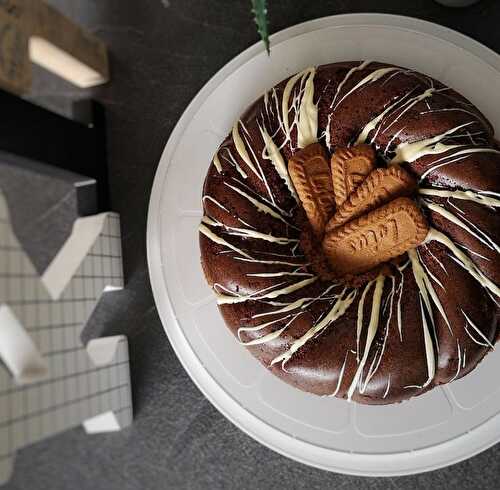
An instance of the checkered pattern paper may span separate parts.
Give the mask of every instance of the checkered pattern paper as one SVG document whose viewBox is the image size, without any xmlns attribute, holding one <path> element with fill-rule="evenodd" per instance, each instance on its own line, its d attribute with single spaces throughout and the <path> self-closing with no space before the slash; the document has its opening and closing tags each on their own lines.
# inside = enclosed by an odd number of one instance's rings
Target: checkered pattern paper
<svg viewBox="0 0 500 490">
<path fill-rule="evenodd" d="M 104 213 L 97 237 L 60 295 L 55 301 L 17 240 L 10 223 L 6 200 L 0 190 L 0 308 L 9 309 L 9 318 L 14 316 L 19 333 L 29 337 L 46 369 L 39 378 L 28 370 L 28 382 L 18 380 L 0 354 L 0 482 L 8 480 L 16 451 L 39 440 L 83 423 L 88 432 L 119 429 L 131 423 L 132 417 L 128 348 L 126 337 L 120 336 L 92 340 L 86 348 L 79 337 L 99 298 L 108 291 L 122 288 L 123 284 L 119 216 L 113 213 Z M 0 317 L 0 343 L 2 343 L 2 326 Z"/>
</svg>

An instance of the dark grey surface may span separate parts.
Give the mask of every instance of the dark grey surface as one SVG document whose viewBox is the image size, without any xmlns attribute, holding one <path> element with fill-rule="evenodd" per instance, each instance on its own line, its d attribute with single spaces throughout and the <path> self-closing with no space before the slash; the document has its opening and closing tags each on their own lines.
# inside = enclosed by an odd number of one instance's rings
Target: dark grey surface
<svg viewBox="0 0 500 490">
<path fill-rule="evenodd" d="M 94 215 L 97 211 L 97 192 L 95 180 L 29 159 L 0 151 L 0 188 L 6 199 L 14 232 L 38 273 L 42 275 L 70 235 L 75 220 L 86 213 Z M 39 192 L 42 188 L 46 192 Z"/>
<path fill-rule="evenodd" d="M 467 461 L 446 469 L 412 477 L 382 479 L 350 477 L 316 470 L 286 459 L 259 445 L 228 422 L 206 401 L 190 380 L 176 358 L 164 334 L 152 299 L 146 266 L 145 233 L 147 207 L 152 180 L 164 144 L 186 105 L 207 80 L 230 59 L 258 39 L 250 17 L 248 0 L 51 0 L 67 14 L 82 23 L 108 43 L 112 62 L 112 83 L 96 91 L 97 97 L 107 107 L 109 156 L 112 206 L 122 215 L 122 222 L 127 290 L 114 295 L 114 301 L 106 311 L 97 311 L 103 333 L 124 333 L 129 336 L 136 422 L 130 428 L 113 435 L 86 436 L 80 428 L 22 451 L 18 456 L 14 476 L 8 487 L 19 489 L 193 489 L 245 488 L 260 489 L 283 488 L 403 489 L 426 488 L 461 489 L 496 488 L 500 487 L 500 445 Z M 375 11 L 420 17 L 464 32 L 500 52 L 500 3 L 496 0 L 483 0 L 470 8 L 455 10 L 440 6 L 431 0 L 269 0 L 272 32 L 306 20 L 338 13 Z M 84 93 L 45 74 L 36 85 L 36 96 L 51 104 L 56 104 Z"/>
</svg>

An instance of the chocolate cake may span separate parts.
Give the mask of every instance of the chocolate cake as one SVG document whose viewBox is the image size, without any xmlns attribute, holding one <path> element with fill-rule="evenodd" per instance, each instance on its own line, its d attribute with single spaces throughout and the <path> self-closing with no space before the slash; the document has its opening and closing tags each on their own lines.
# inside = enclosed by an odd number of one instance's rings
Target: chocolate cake
<svg viewBox="0 0 500 490">
<path fill-rule="evenodd" d="M 499 313 L 500 279 L 500 221 L 496 210 L 500 205 L 500 151 L 493 138 L 493 128 L 477 108 L 452 89 L 423 74 L 405 68 L 367 61 L 335 63 L 305 70 L 279 83 L 251 105 L 235 124 L 213 158 L 206 177 L 202 198 L 204 214 L 199 230 L 202 266 L 226 323 L 235 336 L 269 371 L 301 390 L 371 404 L 387 404 L 402 401 L 470 373 L 496 343 Z"/>
</svg>

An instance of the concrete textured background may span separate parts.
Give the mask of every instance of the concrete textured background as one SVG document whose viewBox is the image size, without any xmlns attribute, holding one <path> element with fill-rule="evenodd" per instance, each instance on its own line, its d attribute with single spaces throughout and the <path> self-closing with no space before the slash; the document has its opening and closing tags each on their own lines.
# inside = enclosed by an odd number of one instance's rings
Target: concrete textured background
<svg viewBox="0 0 500 490">
<path fill-rule="evenodd" d="M 457 465 L 427 474 L 397 478 L 359 478 L 324 472 L 291 461 L 259 445 L 220 415 L 195 387 L 179 363 L 163 332 L 150 289 L 146 264 L 145 235 L 148 199 L 159 157 L 170 133 L 187 104 L 208 79 L 229 60 L 257 40 L 256 30 L 249 13 L 249 0 L 50 0 L 56 7 L 100 37 L 108 44 L 112 62 L 112 82 L 92 92 L 107 108 L 108 146 L 112 207 L 121 214 L 127 290 L 114 294 L 114 301 L 98 308 L 92 322 L 102 334 L 124 333 L 129 336 L 135 411 L 135 423 L 123 432 L 109 435 L 86 436 L 82 429 L 76 429 L 26 449 L 18 454 L 13 478 L 5 488 L 20 489 L 168 489 L 280 488 L 405 489 L 422 488 L 461 489 L 498 488 L 500 484 L 500 445 Z M 435 22 L 465 33 L 499 52 L 500 1 L 484 0 L 466 9 L 445 8 L 430 0 L 269 0 L 271 33 L 310 19 L 334 14 L 357 12 L 379 12 L 408 15 Z M 38 69 L 31 98 L 66 113 L 70 111 L 70 101 L 89 94 L 73 87 Z"/>
</svg>

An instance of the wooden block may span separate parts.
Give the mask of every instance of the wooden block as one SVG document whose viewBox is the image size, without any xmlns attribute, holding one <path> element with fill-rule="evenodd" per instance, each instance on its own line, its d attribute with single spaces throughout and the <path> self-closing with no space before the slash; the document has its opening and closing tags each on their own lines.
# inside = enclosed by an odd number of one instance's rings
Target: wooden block
<svg viewBox="0 0 500 490">
<path fill-rule="evenodd" d="M 107 53 L 104 43 L 85 31 L 42 0 L 0 0 L 0 86 L 17 93 L 24 93 L 30 88 L 31 76 L 30 61 L 34 62 L 78 86 L 84 88 L 104 83 L 109 79 L 109 69 Z"/>
<path fill-rule="evenodd" d="M 29 36 L 22 28 L 20 24 L 21 20 L 25 15 L 25 9 L 18 0 L 6 1 L 0 1 L 0 86 L 11 92 L 18 93 L 23 93 L 27 91 L 31 85 L 31 63 L 28 54 L 28 48 Z"/>
<path fill-rule="evenodd" d="M 104 43 L 91 34 L 87 32 L 41 0 L 28 0 L 32 5 L 32 14 L 29 18 L 30 26 L 29 55 L 32 61 L 46 68 L 76 85 L 85 88 L 104 83 L 109 79 L 109 71 L 107 53 Z"/>
</svg>

